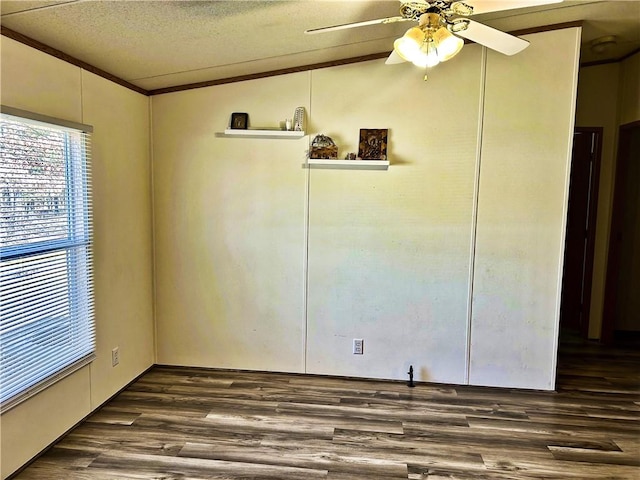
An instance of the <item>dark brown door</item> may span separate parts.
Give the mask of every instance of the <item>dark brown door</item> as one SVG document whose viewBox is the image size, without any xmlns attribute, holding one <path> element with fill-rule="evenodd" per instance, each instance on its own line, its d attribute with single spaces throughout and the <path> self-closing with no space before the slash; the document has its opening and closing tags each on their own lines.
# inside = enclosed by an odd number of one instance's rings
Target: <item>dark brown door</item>
<svg viewBox="0 0 640 480">
<path fill-rule="evenodd" d="M 565 331 L 573 331 L 586 339 L 588 333 L 589 313 L 593 267 L 593 256 L 595 236 L 595 226 L 602 132 L 602 128 L 577 128 L 574 134 L 568 205 L 560 318 L 561 328 Z"/>
</svg>

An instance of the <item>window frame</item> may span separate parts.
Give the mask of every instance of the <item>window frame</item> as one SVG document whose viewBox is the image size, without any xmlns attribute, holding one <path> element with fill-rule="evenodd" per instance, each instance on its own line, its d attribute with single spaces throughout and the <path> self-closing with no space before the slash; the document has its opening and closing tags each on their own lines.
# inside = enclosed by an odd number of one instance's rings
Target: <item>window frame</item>
<svg viewBox="0 0 640 480">
<path fill-rule="evenodd" d="M 2 105 L 0 111 L 4 115 L 8 115 L 26 123 L 33 121 L 53 128 L 60 127 L 60 131 L 71 130 L 80 135 L 80 142 L 73 141 L 67 133 L 64 137 L 64 193 L 66 197 L 67 233 L 65 237 L 0 247 L 0 263 L 25 261 L 25 268 L 45 268 L 45 266 L 28 266 L 28 259 L 32 257 L 55 256 L 56 252 L 63 253 L 66 258 L 64 282 L 69 309 L 68 318 L 69 328 L 74 330 L 76 336 L 67 340 L 73 348 L 66 347 L 62 349 L 66 355 L 59 355 L 65 362 L 59 361 L 55 371 L 42 367 L 37 381 L 20 386 L 21 390 L 2 400 L 0 404 L 0 415 L 93 361 L 96 352 L 92 248 L 93 244 L 90 160 L 90 134 L 94 131 L 92 126 L 55 118 Z M 7 332 L 33 321 L 21 322 L 8 322 L 5 327 Z M 30 335 L 36 335 L 52 325 L 45 322 L 39 330 L 26 329 Z M 28 372 L 32 374 L 34 364 L 29 363 Z M 75 351 L 79 344 L 82 348 L 80 352 Z M 50 353 L 47 349 L 44 353 L 47 357 Z M 9 379 L 16 374 L 11 372 Z M 28 308 L 34 308 L 31 303 Z"/>
</svg>

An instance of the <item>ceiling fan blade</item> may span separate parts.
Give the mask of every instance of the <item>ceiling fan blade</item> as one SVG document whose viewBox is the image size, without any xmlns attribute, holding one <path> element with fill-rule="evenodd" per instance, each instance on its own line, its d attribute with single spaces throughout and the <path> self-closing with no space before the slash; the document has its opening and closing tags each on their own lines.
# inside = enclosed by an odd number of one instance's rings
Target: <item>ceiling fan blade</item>
<svg viewBox="0 0 640 480">
<path fill-rule="evenodd" d="M 385 62 L 385 64 L 389 65 L 394 64 L 402 63 L 406 61 L 397 53 L 394 49 L 389 56 Z"/>
<path fill-rule="evenodd" d="M 473 15 L 505 10 L 538 6 L 562 2 L 564 0 L 465 0 L 465 3 L 467 3 L 473 7 Z"/>
<path fill-rule="evenodd" d="M 456 33 L 457 35 L 497 51 L 506 55 L 513 55 L 523 50 L 529 45 L 528 41 L 522 39 L 472 20 L 470 20 L 467 29 Z"/>
<path fill-rule="evenodd" d="M 380 24 L 384 24 L 400 22 L 407 21 L 412 21 L 412 19 L 408 19 L 401 16 L 391 17 L 366 21 L 344 24 L 337 25 L 317 28 L 305 30 L 304 34 L 314 34 L 353 28 L 366 26 Z"/>
</svg>

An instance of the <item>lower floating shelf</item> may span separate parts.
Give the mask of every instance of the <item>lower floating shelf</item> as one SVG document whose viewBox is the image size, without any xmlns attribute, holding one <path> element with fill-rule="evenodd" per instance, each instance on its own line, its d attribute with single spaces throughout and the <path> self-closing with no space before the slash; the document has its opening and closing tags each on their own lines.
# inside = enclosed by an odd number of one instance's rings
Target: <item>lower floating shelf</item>
<svg viewBox="0 0 640 480">
<path fill-rule="evenodd" d="M 357 169 L 380 170 L 387 170 L 390 164 L 389 160 L 347 160 L 315 159 L 308 159 L 307 164 L 310 168 L 345 169 Z"/>
</svg>

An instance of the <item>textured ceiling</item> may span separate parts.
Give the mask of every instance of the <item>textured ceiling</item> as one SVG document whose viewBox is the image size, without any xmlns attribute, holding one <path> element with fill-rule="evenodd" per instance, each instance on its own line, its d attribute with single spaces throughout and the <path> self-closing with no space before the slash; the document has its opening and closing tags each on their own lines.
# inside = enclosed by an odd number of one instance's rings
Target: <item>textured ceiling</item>
<svg viewBox="0 0 640 480">
<path fill-rule="evenodd" d="M 1 0 L 2 25 L 147 90 L 265 72 L 390 51 L 394 39 L 402 35 L 411 24 L 403 23 L 370 26 L 314 35 L 304 35 L 306 29 L 398 15 L 400 1 L 322 1 L 318 0 L 260 1 L 178 1 L 92 0 L 21 1 Z M 582 63 L 622 57 L 640 47 L 640 1 L 623 1 L 567 1 L 542 7 L 506 10 L 473 16 L 475 20 L 505 31 L 512 31 L 573 21 L 584 20 Z M 618 44 L 610 51 L 598 56 L 590 51 L 589 44 L 595 37 L 618 35 Z M 479 6 L 483 0 L 474 0 Z"/>
</svg>

